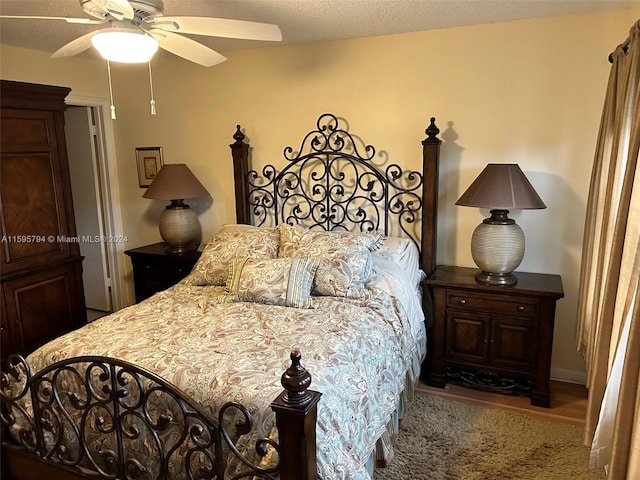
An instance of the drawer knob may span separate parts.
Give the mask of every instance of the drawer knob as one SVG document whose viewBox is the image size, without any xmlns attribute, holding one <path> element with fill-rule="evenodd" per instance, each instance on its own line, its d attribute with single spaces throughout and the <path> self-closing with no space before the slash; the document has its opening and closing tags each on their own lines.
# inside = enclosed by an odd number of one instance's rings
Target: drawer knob
<svg viewBox="0 0 640 480">
<path fill-rule="evenodd" d="M 465 305 L 467 303 L 466 299 L 462 298 L 464 299 L 460 299 L 459 303 L 462 305 Z"/>
<path fill-rule="evenodd" d="M 520 304 L 517 308 L 518 311 L 520 312 L 524 312 L 525 310 L 525 306 L 521 305 Z"/>
</svg>

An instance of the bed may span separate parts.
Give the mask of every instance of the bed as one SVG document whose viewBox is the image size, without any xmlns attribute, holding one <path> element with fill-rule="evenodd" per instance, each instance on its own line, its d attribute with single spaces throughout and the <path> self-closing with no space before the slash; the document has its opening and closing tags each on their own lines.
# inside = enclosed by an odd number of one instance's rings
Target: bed
<svg viewBox="0 0 640 480">
<path fill-rule="evenodd" d="M 426 350 L 425 305 L 419 290 L 425 276 L 434 271 L 437 218 L 439 132 L 432 117 L 422 144 L 423 172 L 405 171 L 397 164 L 377 165 L 376 150 L 345 129 L 341 118 L 326 112 L 296 149 L 284 148 L 285 166 L 280 170 L 268 163 L 259 170 L 249 168 L 250 147 L 238 124 L 231 147 L 235 180 L 237 224 L 223 226 L 207 243 L 193 271 L 178 285 L 50 342 L 25 358 L 11 355 L 2 375 L 3 477 L 20 479 L 53 478 L 232 478 L 370 480 L 374 469 L 390 463 L 399 421 L 412 394 Z"/>
</svg>

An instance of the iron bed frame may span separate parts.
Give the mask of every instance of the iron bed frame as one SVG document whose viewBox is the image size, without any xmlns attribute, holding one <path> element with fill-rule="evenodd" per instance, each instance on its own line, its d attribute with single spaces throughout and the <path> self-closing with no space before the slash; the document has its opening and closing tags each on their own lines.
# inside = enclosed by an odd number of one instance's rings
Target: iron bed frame
<svg viewBox="0 0 640 480">
<path fill-rule="evenodd" d="M 247 473 L 233 478 L 257 477 L 265 479 L 312 480 L 316 478 L 316 427 L 317 405 L 321 394 L 310 389 L 311 375 L 300 364 L 300 351 L 291 351 L 291 365 L 282 375 L 283 392 L 271 403 L 276 415 L 279 440 L 260 439 L 255 447 L 260 456 L 275 448 L 279 461 L 275 467 L 266 469 L 246 459 L 237 451 L 231 438 L 249 431 L 252 427 L 251 415 L 241 404 L 231 402 L 224 405 L 217 418 L 211 418 L 186 394 L 153 373 L 122 360 L 97 356 L 66 359 L 33 374 L 22 356 L 11 355 L 2 374 L 2 477 L 17 480 L 115 478 L 146 478 L 147 467 L 127 451 L 128 442 L 137 438 L 151 438 L 157 447 L 161 478 L 172 478 L 167 465 L 176 448 L 163 445 L 160 434 L 171 424 L 181 426 L 180 437 L 187 452 L 186 459 L 198 456 L 206 466 L 195 472 L 185 467 L 191 478 L 223 479 L 225 466 L 222 450 L 233 452 L 247 467 Z M 433 117 L 426 130 L 427 138 L 422 141 L 422 172 L 404 171 L 396 163 L 380 170 L 375 164 L 375 149 L 367 144 L 362 155 L 356 138 L 340 125 L 340 118 L 326 112 L 318 118 L 315 129 L 305 136 L 297 153 L 289 146 L 283 152 L 288 163 L 280 172 L 272 165 L 265 165 L 260 172 L 250 169 L 250 148 L 238 124 L 231 146 L 235 182 L 237 223 L 262 225 L 284 222 L 329 230 L 381 231 L 389 235 L 394 224 L 419 247 L 421 269 L 428 275 L 435 269 L 436 253 L 439 146 L 438 131 Z M 64 408 L 72 408 L 86 421 L 93 420 L 98 428 L 114 435 L 115 447 L 108 450 L 89 444 L 82 430 L 64 431 L 69 414 Z M 170 413 L 156 415 L 149 406 L 149 398 L 167 397 L 175 407 Z M 65 391 L 60 380 L 66 375 L 76 377 L 84 387 L 80 394 Z M 77 438 L 81 455 L 73 455 L 63 442 L 65 435 Z M 17 442 L 8 427 L 16 424 L 17 414 L 28 421 L 20 429 Z M 234 433 L 226 426 L 225 417 L 231 411 L 239 413 L 241 420 L 234 423 Z M 28 411 L 17 402 L 24 397 L 30 397 L 32 409 Z M 127 422 L 134 417 L 140 422 L 140 428 L 132 430 Z M 102 463 L 86 467 L 93 454 L 102 459 Z M 9 387 L 16 384 L 20 387 L 11 394 Z"/>
</svg>

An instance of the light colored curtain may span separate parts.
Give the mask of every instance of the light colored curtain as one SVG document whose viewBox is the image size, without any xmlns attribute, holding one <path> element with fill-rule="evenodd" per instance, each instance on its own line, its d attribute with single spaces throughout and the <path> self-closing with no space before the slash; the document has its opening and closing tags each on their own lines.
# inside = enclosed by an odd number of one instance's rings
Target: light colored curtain
<svg viewBox="0 0 640 480">
<path fill-rule="evenodd" d="M 588 445 L 593 444 L 592 459 L 597 466 L 606 464 L 609 480 L 640 479 L 640 300 L 638 296 L 640 268 L 640 170 L 637 166 L 640 143 L 640 20 L 631 29 L 627 48 L 620 46 L 612 53 L 612 65 L 599 132 L 587 206 L 579 292 L 577 340 L 578 349 L 584 353 L 587 369 L 588 401 L 585 440 Z M 613 368 L 616 355 L 618 359 L 615 373 Z"/>
</svg>

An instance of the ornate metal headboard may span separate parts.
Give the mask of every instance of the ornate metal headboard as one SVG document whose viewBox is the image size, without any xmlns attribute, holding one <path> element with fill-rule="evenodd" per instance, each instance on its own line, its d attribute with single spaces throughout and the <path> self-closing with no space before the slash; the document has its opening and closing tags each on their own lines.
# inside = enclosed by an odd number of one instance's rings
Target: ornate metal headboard
<svg viewBox="0 0 640 480">
<path fill-rule="evenodd" d="M 389 235 L 401 235 L 412 239 L 421 251 L 421 266 L 427 274 L 435 268 L 435 242 L 438 174 L 439 132 L 433 118 L 426 131 L 428 138 L 423 141 L 423 171 L 405 171 L 395 163 L 384 166 L 375 165 L 376 150 L 373 146 L 364 144 L 342 127 L 339 118 L 329 112 L 318 117 L 315 129 L 306 134 L 296 152 L 289 146 L 284 149 L 284 157 L 287 163 L 279 172 L 272 164 L 265 165 L 260 172 L 249 169 L 248 160 L 249 147 L 239 124 L 234 135 L 235 143 L 231 145 L 234 162 L 237 222 L 258 225 L 297 224 L 312 228 L 366 232 L 377 231 Z M 417 229 L 421 220 L 423 229 Z"/>
</svg>

